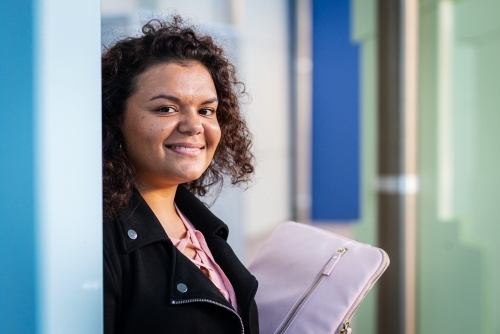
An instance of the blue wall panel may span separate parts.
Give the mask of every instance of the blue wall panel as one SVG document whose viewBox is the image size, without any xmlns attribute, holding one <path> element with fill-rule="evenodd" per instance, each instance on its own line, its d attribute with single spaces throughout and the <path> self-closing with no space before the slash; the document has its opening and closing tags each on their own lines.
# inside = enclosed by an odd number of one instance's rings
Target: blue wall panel
<svg viewBox="0 0 500 334">
<path fill-rule="evenodd" d="M 360 154 L 359 127 L 359 47 L 350 41 L 350 0 L 313 0 L 313 81 L 312 160 L 312 219 L 317 221 L 354 220 L 359 218 L 360 197 L 359 193 L 360 175 L 359 158 Z"/>
<path fill-rule="evenodd" d="M 33 79 L 33 1 L 24 0 L 0 1 L 0 237 L 0 333 L 35 333 L 36 296 L 35 287 L 35 237 L 34 214 L 34 171 L 33 128 L 34 124 Z"/>
<path fill-rule="evenodd" d="M 0 329 L 0 333 L 73 333 L 101 333 L 103 328 L 102 273 L 102 216 L 100 50 L 100 3 L 96 0 L 26 0 L 8 1 L 0 0 Z"/>
</svg>

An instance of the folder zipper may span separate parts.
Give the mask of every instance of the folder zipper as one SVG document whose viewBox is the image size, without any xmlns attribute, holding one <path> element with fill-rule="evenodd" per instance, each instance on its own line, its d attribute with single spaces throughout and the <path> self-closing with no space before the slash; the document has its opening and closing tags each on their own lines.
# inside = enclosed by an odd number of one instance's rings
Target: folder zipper
<svg viewBox="0 0 500 334">
<path fill-rule="evenodd" d="M 274 334 L 280 334 L 284 333 L 289 326 L 291 322 L 295 317 L 301 307 L 316 288 L 323 279 L 330 274 L 338 261 L 345 253 L 349 249 L 342 247 L 337 251 L 327 263 L 324 267 L 322 271 L 314 281 L 306 293 L 302 295 L 302 296 L 289 313 L 278 330 Z"/>
</svg>

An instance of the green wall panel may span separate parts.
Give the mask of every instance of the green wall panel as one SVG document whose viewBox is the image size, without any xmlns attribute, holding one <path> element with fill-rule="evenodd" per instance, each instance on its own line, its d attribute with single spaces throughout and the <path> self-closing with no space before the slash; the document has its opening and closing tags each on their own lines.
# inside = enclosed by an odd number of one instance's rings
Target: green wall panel
<svg viewBox="0 0 500 334">
<path fill-rule="evenodd" d="M 418 333 L 500 333 L 500 283 L 500 247 L 498 241 L 500 237 L 500 207 L 497 203 L 500 196 L 500 153 L 498 149 L 500 116 L 500 28 L 500 1 L 482 0 L 448 1 L 453 10 L 447 13 L 440 12 L 440 1 L 422 1 L 420 16 L 419 167 L 420 181 L 418 235 L 419 239 L 418 302 Z M 444 216 L 441 209 L 446 200 L 442 190 L 442 178 L 447 176 L 443 171 L 443 153 L 450 153 L 450 167 L 446 170 L 450 175 L 451 212 Z M 442 100 L 446 98 L 446 88 L 451 92 L 451 111 L 447 120 L 440 117 L 444 111 Z M 450 144 L 443 150 L 441 145 L 443 140 L 443 129 L 448 129 Z M 443 42 L 450 39 L 452 47 L 443 60 Z M 448 32 L 442 33 L 446 14 L 451 19 Z M 450 63 L 452 71 L 448 72 L 442 70 Z"/>
</svg>

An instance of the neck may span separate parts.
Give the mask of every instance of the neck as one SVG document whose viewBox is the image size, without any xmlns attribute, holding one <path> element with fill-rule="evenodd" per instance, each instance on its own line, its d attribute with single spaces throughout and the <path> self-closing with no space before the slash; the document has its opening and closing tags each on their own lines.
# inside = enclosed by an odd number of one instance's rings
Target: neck
<svg viewBox="0 0 500 334">
<path fill-rule="evenodd" d="M 174 202 L 175 194 L 177 189 L 177 185 L 164 188 L 154 188 L 144 184 L 138 184 L 137 187 L 138 191 L 152 210 L 163 227 L 169 236 L 177 238 L 185 232 L 184 226 L 175 209 Z"/>
</svg>

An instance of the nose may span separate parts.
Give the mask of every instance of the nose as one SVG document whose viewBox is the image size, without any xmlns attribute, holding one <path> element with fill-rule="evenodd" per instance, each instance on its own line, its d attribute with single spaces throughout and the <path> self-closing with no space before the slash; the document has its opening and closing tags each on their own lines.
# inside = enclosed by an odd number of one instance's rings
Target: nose
<svg viewBox="0 0 500 334">
<path fill-rule="evenodd" d="M 201 117 L 196 110 L 190 110 L 185 112 L 181 113 L 181 118 L 178 127 L 179 132 L 184 133 L 190 135 L 195 135 L 203 132 L 203 126 L 202 122 Z"/>
</svg>

